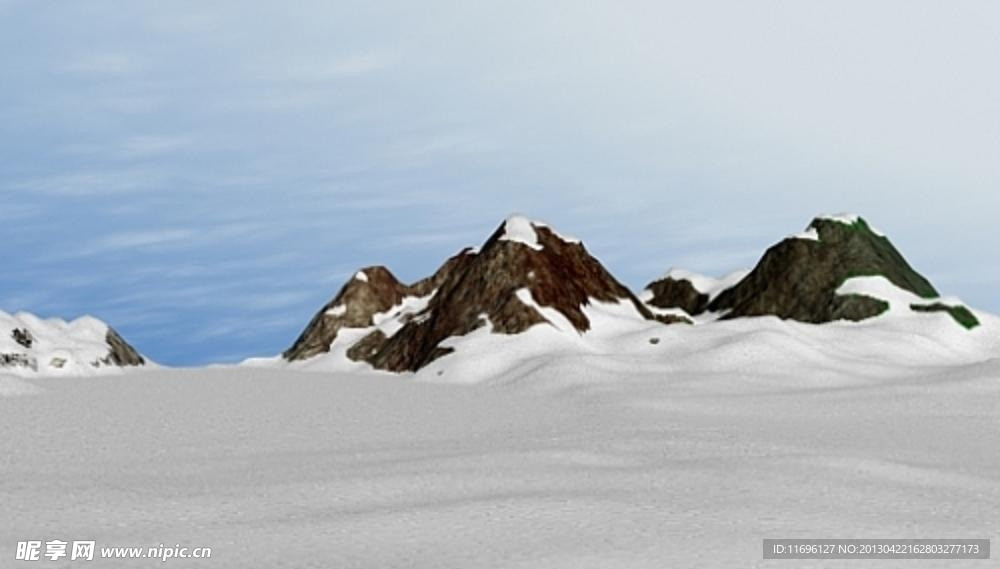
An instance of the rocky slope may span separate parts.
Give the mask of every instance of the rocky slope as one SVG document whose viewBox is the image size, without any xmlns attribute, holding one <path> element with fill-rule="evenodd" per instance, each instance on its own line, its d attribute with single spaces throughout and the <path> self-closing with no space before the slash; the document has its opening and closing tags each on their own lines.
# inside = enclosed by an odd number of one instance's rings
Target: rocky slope
<svg viewBox="0 0 1000 569">
<path fill-rule="evenodd" d="M 447 261 L 433 276 L 409 285 L 401 283 L 385 266 L 373 266 L 362 269 L 316 314 L 292 346 L 282 354 L 284 358 L 291 361 L 306 359 L 328 351 L 342 329 L 368 328 L 377 324 L 376 318 L 380 316 L 386 317 L 407 318 L 413 313 L 412 306 L 405 305 L 403 301 L 408 298 L 421 299 L 434 291 L 456 266 L 462 263 L 470 250 L 466 249 Z M 395 314 L 387 314 L 392 308 L 399 306 Z"/>
<path fill-rule="evenodd" d="M 14 373 L 69 374 L 91 373 L 100 368 L 138 366 L 146 364 L 145 359 L 114 330 L 101 321 L 91 317 L 83 317 L 71 322 L 55 319 L 43 320 L 26 312 L 13 315 L 0 312 L 0 372 Z"/>
<path fill-rule="evenodd" d="M 939 310 L 950 313 L 963 327 L 975 326 L 975 318 L 965 307 L 929 302 L 940 296 L 931 284 L 911 267 L 886 236 L 875 230 L 862 218 L 849 215 L 816 217 L 803 233 L 789 237 L 768 249 L 753 270 L 738 282 L 710 296 L 691 279 L 666 277 L 647 286 L 650 304 L 661 308 L 676 307 L 694 315 L 712 311 L 724 319 L 769 315 L 811 323 L 820 323 L 841 320 L 858 321 L 878 316 L 888 309 L 887 301 L 870 295 L 844 292 L 840 288 L 850 279 L 861 277 L 883 277 L 900 289 L 927 300 L 913 303 L 911 309 L 924 312 Z"/>
<path fill-rule="evenodd" d="M 561 236 L 545 224 L 514 215 L 501 224 L 479 251 L 466 250 L 450 259 L 431 277 L 412 285 L 402 285 L 384 268 L 362 270 L 366 278 L 352 280 L 320 311 L 292 347 L 284 353 L 285 360 L 301 360 L 328 350 L 340 331 L 346 328 L 370 328 L 346 350 L 348 358 L 367 361 L 376 368 L 394 371 L 414 371 L 450 351 L 440 344 L 450 337 L 461 336 L 488 324 L 495 334 L 518 334 L 533 326 L 550 322 L 542 313 L 553 309 L 579 333 L 585 333 L 592 327 L 584 308 L 592 302 L 625 303 L 631 306 L 637 319 L 676 323 L 684 319 L 667 315 L 656 316 L 614 277 L 577 240 Z"/>
</svg>

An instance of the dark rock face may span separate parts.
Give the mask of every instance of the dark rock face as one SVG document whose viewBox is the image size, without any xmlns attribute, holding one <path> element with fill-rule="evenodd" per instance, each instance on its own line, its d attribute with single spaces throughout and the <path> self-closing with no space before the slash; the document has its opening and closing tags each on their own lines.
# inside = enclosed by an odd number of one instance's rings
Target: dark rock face
<svg viewBox="0 0 1000 569">
<path fill-rule="evenodd" d="M 369 360 L 377 368 L 393 371 L 415 371 L 451 350 L 438 345 L 448 337 L 464 335 L 485 324 L 488 318 L 495 333 L 516 334 L 547 321 L 538 311 L 518 298 L 517 290 L 527 289 L 536 305 L 557 309 L 579 333 L 589 330 L 591 324 L 582 309 L 590 300 L 630 302 L 645 319 L 655 319 L 647 308 L 578 243 L 565 240 L 543 225 L 533 225 L 538 247 L 505 239 L 506 223 L 492 235 L 479 253 L 467 255 L 466 261 L 450 272 L 425 310 L 391 337 Z"/>
<path fill-rule="evenodd" d="M 140 366 L 145 364 L 145 359 L 113 329 L 109 327 L 106 336 L 106 341 L 109 346 L 109 352 L 107 356 L 100 361 L 105 365 L 126 366 Z"/>
<path fill-rule="evenodd" d="M 819 323 L 842 319 L 858 321 L 880 314 L 889 307 L 884 301 L 860 295 L 838 295 L 834 292 L 850 277 L 881 275 L 899 287 L 926 298 L 934 298 L 939 294 L 924 277 L 914 271 L 886 237 L 877 234 L 860 218 L 852 224 L 817 217 L 808 227 L 818 232 L 819 240 L 788 238 L 770 248 L 750 273 L 736 285 L 720 293 L 706 308 L 712 311 L 727 311 L 723 318 L 769 315 L 806 322 Z"/>
<path fill-rule="evenodd" d="M 698 291 L 691 282 L 685 279 L 675 279 L 670 276 L 650 283 L 646 288 L 654 295 L 646 302 L 650 305 L 659 308 L 679 308 L 691 315 L 696 315 L 704 312 L 709 302 L 709 296 Z"/>
<path fill-rule="evenodd" d="M 34 342 L 34 338 L 30 331 L 25 328 L 15 328 L 12 332 L 12 338 L 20 345 L 26 348 L 31 348 Z"/>
<path fill-rule="evenodd" d="M 16 353 L 0 353 L 0 367 L 22 367 L 31 369 L 37 371 L 38 367 L 36 359 L 26 354 Z"/>
<path fill-rule="evenodd" d="M 329 351 L 330 345 L 337 336 L 340 329 L 345 327 L 362 328 L 373 324 L 372 318 L 375 314 L 386 311 L 401 301 L 407 294 L 409 287 L 403 284 L 387 269 L 381 266 L 363 268 L 316 314 L 292 346 L 284 352 L 283 357 L 291 361 L 305 359 Z"/>
<path fill-rule="evenodd" d="M 363 328 L 374 325 L 373 316 L 387 311 L 398 304 L 407 296 L 427 296 L 466 258 L 467 250 L 451 258 L 432 276 L 411 285 L 404 285 L 384 266 L 367 267 L 358 272 L 313 318 L 292 346 L 282 354 L 289 361 L 303 360 L 328 351 L 342 328 Z M 354 359 L 366 359 L 370 354 L 364 355 L 360 350 L 353 350 L 349 355 Z"/>
</svg>

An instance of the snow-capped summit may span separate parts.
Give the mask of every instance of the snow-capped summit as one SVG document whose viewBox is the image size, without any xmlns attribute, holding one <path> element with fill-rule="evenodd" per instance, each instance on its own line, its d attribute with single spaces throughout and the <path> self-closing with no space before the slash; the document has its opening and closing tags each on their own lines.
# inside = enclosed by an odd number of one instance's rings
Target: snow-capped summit
<svg viewBox="0 0 1000 569">
<path fill-rule="evenodd" d="M 679 317 L 655 315 L 605 269 L 579 241 L 559 234 L 546 224 L 517 215 L 507 218 L 478 251 L 467 249 L 452 258 L 433 276 L 412 286 L 400 285 L 384 268 L 385 278 L 366 268 L 367 281 L 352 280 L 313 320 L 293 347 L 283 355 L 288 360 L 304 359 L 330 350 L 341 328 L 362 329 L 353 333 L 345 354 L 351 359 L 367 361 L 376 368 L 394 371 L 414 371 L 452 350 L 441 343 L 484 326 L 499 334 L 519 334 L 536 325 L 548 325 L 573 334 L 587 333 L 593 325 L 584 308 L 593 302 L 618 304 L 637 321 L 657 320 L 669 323 L 683 320 Z"/>
<path fill-rule="evenodd" d="M 716 287 L 711 297 L 695 285 L 697 280 L 666 277 L 647 286 L 653 294 L 649 304 L 662 308 L 679 307 L 693 315 L 705 312 L 716 313 L 726 319 L 750 316 L 774 315 L 781 318 L 816 323 L 844 320 L 860 321 L 877 316 L 889 310 L 892 304 L 886 295 L 868 286 L 865 294 L 855 286 L 844 286 L 861 277 L 878 277 L 904 294 L 891 294 L 896 302 L 908 294 L 915 299 L 904 308 L 916 312 L 946 312 L 966 328 L 978 325 L 974 315 L 957 301 L 943 301 L 932 285 L 911 267 L 884 234 L 872 228 L 864 218 L 855 214 L 819 215 L 808 226 L 805 232 L 788 237 L 767 250 L 755 268 L 738 281 L 720 290 Z"/>
<path fill-rule="evenodd" d="M 543 228 L 556 237 L 567 243 L 581 243 L 578 239 L 564 235 L 559 234 L 547 224 L 541 221 L 528 218 L 519 214 L 513 214 L 506 219 L 501 227 L 502 234 L 498 239 L 521 243 L 537 250 L 541 249 L 536 228 Z"/>
<path fill-rule="evenodd" d="M 145 359 L 114 330 L 96 318 L 85 316 L 69 322 L 57 318 L 43 319 L 24 311 L 13 315 L 0 311 L 0 372 L 22 375 L 89 375 L 105 368 L 145 365 Z"/>
</svg>

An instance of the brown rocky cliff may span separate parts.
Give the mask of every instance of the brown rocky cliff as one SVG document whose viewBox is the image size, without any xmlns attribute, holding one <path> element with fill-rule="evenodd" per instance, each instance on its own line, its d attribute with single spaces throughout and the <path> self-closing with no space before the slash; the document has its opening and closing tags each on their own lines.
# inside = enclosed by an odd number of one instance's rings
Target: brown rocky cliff
<svg viewBox="0 0 1000 569">
<path fill-rule="evenodd" d="M 289 361 L 303 360 L 328 351 L 342 328 L 365 328 L 374 325 L 373 316 L 383 313 L 398 305 L 406 296 L 425 296 L 431 293 L 439 284 L 466 257 L 467 249 L 450 259 L 433 275 L 410 285 L 403 284 L 384 266 L 367 267 L 357 272 L 326 305 L 318 311 L 291 347 L 281 355 Z"/>
<path fill-rule="evenodd" d="M 590 323 L 582 308 L 592 300 L 631 303 L 642 318 L 657 319 L 579 243 L 561 237 L 545 225 L 531 223 L 537 243 L 529 244 L 508 238 L 507 221 L 486 242 L 479 253 L 470 255 L 445 278 L 423 313 L 406 324 L 366 359 L 377 368 L 393 371 L 414 371 L 450 351 L 439 344 L 447 338 L 466 334 L 489 321 L 495 333 L 515 334 L 547 321 L 538 311 L 518 298 L 517 291 L 527 288 L 536 304 L 557 310 L 581 333 L 590 329 Z"/>
</svg>

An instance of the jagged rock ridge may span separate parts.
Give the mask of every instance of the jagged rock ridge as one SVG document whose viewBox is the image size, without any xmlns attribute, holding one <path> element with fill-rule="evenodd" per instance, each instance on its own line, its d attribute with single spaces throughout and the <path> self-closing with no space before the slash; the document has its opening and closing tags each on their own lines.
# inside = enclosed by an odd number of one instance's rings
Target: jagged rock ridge
<svg viewBox="0 0 1000 569">
<path fill-rule="evenodd" d="M 582 243 L 562 236 L 544 224 L 515 216 L 505 221 L 478 251 L 466 250 L 451 259 L 432 277 L 418 283 L 420 290 L 400 285 L 394 279 L 387 283 L 377 302 L 367 302 L 354 309 L 358 317 L 349 321 L 351 289 L 364 286 L 351 282 L 318 314 L 285 356 L 289 360 L 303 359 L 329 349 L 334 328 L 373 326 L 373 317 L 399 304 L 403 296 L 429 294 L 426 305 L 405 315 L 401 327 L 389 334 L 379 328 L 371 332 L 346 351 L 349 358 L 367 361 L 377 368 L 393 371 L 415 371 L 451 350 L 440 345 L 447 338 L 464 335 L 487 324 L 494 333 L 517 334 L 548 321 L 535 306 L 554 309 L 567 319 L 575 330 L 583 334 L 592 326 L 583 308 L 593 301 L 630 303 L 639 318 L 669 323 L 685 321 L 679 317 L 655 315 L 588 253 Z M 340 315 L 330 313 L 347 301 L 347 308 L 339 308 Z"/>
<path fill-rule="evenodd" d="M 434 291 L 456 266 L 462 263 L 471 250 L 466 249 L 451 258 L 432 276 L 409 285 L 403 284 L 385 266 L 372 266 L 361 269 L 313 318 L 291 347 L 282 354 L 284 358 L 291 361 L 307 359 L 328 351 L 342 329 L 349 328 L 366 328 L 375 325 L 375 317 L 399 305 L 407 297 L 425 297 Z"/>
</svg>

